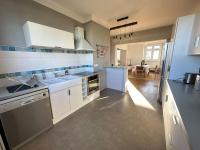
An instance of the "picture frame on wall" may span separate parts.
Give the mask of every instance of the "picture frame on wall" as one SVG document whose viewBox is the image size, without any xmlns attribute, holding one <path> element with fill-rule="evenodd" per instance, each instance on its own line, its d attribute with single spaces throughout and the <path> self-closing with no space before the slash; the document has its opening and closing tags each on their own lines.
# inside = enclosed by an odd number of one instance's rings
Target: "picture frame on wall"
<svg viewBox="0 0 200 150">
<path fill-rule="evenodd" d="M 108 52 L 109 47 L 108 46 L 100 45 L 96 44 L 97 52 L 97 58 L 100 58 L 105 57 L 107 50 Z"/>
</svg>

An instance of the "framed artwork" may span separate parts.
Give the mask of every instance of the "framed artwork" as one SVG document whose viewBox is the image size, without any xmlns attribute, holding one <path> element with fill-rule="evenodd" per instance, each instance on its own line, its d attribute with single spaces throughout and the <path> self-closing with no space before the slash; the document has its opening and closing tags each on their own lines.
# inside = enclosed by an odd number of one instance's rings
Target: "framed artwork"
<svg viewBox="0 0 200 150">
<path fill-rule="evenodd" d="M 98 45 L 99 44 L 96 45 L 97 49 L 97 58 L 100 58 L 105 57 L 107 50 L 108 52 L 109 47 L 108 46 Z"/>
</svg>

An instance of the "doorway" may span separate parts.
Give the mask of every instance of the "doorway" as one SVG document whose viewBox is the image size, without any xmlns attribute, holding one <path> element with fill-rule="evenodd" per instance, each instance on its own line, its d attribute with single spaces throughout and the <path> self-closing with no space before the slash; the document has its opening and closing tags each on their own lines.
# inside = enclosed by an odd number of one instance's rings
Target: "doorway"
<svg viewBox="0 0 200 150">
<path fill-rule="evenodd" d="M 162 63 L 161 63 L 164 47 L 166 40 L 161 40 L 157 41 L 149 41 L 133 43 L 124 44 L 116 45 L 116 53 L 117 57 L 116 65 L 119 66 L 123 66 L 128 68 L 128 79 L 133 86 L 148 100 L 155 106 L 157 105 L 157 99 L 159 92 L 159 88 L 161 77 Z M 137 71 L 137 67 L 142 68 L 142 70 Z"/>
</svg>

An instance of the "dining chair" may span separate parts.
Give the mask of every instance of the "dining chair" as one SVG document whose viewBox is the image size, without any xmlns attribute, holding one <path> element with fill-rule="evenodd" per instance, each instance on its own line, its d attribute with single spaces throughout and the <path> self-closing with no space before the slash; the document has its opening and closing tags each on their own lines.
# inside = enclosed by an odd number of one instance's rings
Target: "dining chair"
<svg viewBox="0 0 200 150">
<path fill-rule="evenodd" d="M 136 66 L 135 71 L 136 75 L 138 76 L 139 75 L 143 75 L 145 78 L 145 68 L 142 66 Z"/>
<path fill-rule="evenodd" d="M 157 76 L 160 72 L 160 68 L 158 68 L 157 64 L 156 67 L 154 69 L 154 79 L 155 81 Z"/>
</svg>

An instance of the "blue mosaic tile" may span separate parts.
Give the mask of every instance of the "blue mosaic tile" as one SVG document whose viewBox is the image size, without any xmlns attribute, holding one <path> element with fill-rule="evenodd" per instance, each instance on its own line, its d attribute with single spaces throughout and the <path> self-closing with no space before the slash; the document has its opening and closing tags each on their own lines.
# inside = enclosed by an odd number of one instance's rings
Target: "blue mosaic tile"
<svg viewBox="0 0 200 150">
<path fill-rule="evenodd" d="M 9 47 L 9 51 L 15 51 L 15 47 Z"/>
<path fill-rule="evenodd" d="M 45 79 L 45 72 L 49 72 L 58 71 L 64 70 L 75 69 L 85 67 L 92 67 L 92 65 L 82 65 L 80 66 L 73 66 L 63 67 L 51 69 L 37 70 L 22 72 L 11 73 L 5 74 L 0 74 L 0 78 L 5 78 L 6 76 L 10 77 L 19 76 L 30 76 L 34 74 L 42 74 Z"/>
<path fill-rule="evenodd" d="M 20 76 L 21 74 L 21 72 L 17 72 L 16 71 L 15 76 Z"/>
<path fill-rule="evenodd" d="M 0 74 L 0 79 L 7 77 L 6 76 L 6 74 Z"/>
<path fill-rule="evenodd" d="M 12 46 L 0 45 L 0 50 L 3 51 L 21 51 L 34 52 L 38 52 L 53 53 L 62 53 L 77 54 L 88 54 L 93 53 L 93 51 L 85 50 L 71 50 L 61 49 L 57 49 L 51 48 L 53 49 L 45 48 L 47 49 L 41 48 L 34 48 L 36 47 L 25 48 Z"/>
<path fill-rule="evenodd" d="M 9 46 L 0 46 L 0 49 L 4 51 L 8 51 L 9 50 Z"/>
</svg>

